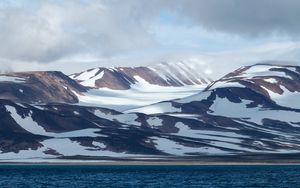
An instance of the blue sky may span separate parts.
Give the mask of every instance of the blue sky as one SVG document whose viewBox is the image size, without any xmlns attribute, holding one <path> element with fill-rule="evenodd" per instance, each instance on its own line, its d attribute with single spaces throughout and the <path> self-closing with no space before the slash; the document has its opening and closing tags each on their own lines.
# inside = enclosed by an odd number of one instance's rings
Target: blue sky
<svg viewBox="0 0 300 188">
<path fill-rule="evenodd" d="M 224 1 L 216 0 L 167 0 L 163 1 L 155 0 L 151 1 L 143 0 L 93 0 L 89 1 L 81 0 L 58 1 L 54 0 L 39 1 L 35 0 L 6 0 L 0 2 L 0 62 L 3 70 L 44 70 L 57 69 L 69 73 L 97 66 L 130 66 L 154 64 L 163 61 L 169 61 L 197 59 L 211 69 L 222 67 L 229 70 L 236 68 L 243 65 L 267 60 L 292 61 L 296 65 L 299 57 L 299 43 L 300 27 L 298 23 L 300 16 L 300 3 L 293 0 L 256 0 L 250 1 L 228 0 Z"/>
</svg>

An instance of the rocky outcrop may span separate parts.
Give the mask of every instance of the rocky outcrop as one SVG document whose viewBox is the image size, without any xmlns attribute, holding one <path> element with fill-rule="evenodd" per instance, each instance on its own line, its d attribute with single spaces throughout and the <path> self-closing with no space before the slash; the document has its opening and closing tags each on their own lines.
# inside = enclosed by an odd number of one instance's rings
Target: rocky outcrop
<svg viewBox="0 0 300 188">
<path fill-rule="evenodd" d="M 61 72 L 53 71 L 44 72 L 26 72 L 14 73 L 0 74 L 0 99 L 7 99 L 15 101 L 13 102 L 30 103 L 34 103 L 38 104 L 43 103 L 52 103 L 50 102 L 59 103 L 74 103 L 78 102 L 78 98 L 76 96 L 73 91 L 78 93 L 85 92 L 86 88 L 62 73 Z"/>
</svg>

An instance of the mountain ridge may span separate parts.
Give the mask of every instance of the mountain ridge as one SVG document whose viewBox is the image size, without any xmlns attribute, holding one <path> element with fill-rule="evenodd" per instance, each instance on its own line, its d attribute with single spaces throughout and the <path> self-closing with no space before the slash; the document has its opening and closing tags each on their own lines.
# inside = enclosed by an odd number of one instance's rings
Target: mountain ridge
<svg viewBox="0 0 300 188">
<path fill-rule="evenodd" d="M 116 67 L 108 68 L 100 67 L 87 70 L 83 72 L 70 75 L 71 78 L 76 80 L 83 85 L 94 88 L 107 88 L 117 90 L 123 90 L 130 89 L 132 84 L 133 85 L 142 81 L 141 80 L 145 81 L 152 85 L 155 85 L 169 87 L 181 87 L 187 85 L 205 85 L 213 81 L 209 78 L 204 77 L 204 73 L 200 74 L 187 65 L 179 62 L 174 65 L 166 63 L 159 64 L 155 66 L 137 67 Z"/>
<path fill-rule="evenodd" d="M 11 159 L 15 160 L 58 159 L 82 159 L 140 160 L 154 159 L 161 160 L 187 157 L 200 158 L 204 156 L 246 156 L 256 155 L 261 156 L 272 154 L 283 154 L 296 155 L 300 153 L 300 113 L 298 104 L 300 72 L 299 66 L 259 65 L 255 65 L 240 68 L 212 83 L 204 89 L 199 89 L 197 93 L 180 99 L 173 99 L 133 109 L 123 112 L 97 106 L 92 107 L 75 103 L 71 104 L 63 103 L 33 104 L 16 102 L 12 99 L 0 99 L 0 125 L 0 138 L 0 160 L 5 161 Z M 14 84 L 19 84 L 23 80 L 19 77 L 11 78 Z"/>
</svg>

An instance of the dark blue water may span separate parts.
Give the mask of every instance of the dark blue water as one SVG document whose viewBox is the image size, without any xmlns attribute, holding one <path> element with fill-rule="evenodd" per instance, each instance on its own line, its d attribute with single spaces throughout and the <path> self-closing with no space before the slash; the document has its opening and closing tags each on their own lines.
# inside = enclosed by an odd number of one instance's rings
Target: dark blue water
<svg viewBox="0 0 300 188">
<path fill-rule="evenodd" d="M 295 188 L 300 187 L 300 166 L 211 166 L 21 166 L 16 165 L 12 166 L 0 166 L 0 187 L 89 187 L 168 187 L 206 187 L 210 188 L 219 187 L 229 188 L 234 187 L 270 187 L 274 188 L 278 187 L 282 188 L 287 187 Z"/>
</svg>

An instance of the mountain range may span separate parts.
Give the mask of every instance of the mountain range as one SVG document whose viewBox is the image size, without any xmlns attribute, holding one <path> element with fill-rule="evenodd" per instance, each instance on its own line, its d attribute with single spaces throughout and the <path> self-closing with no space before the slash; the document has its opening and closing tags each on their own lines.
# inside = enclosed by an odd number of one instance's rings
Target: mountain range
<svg viewBox="0 0 300 188">
<path fill-rule="evenodd" d="M 242 67 L 214 81 L 206 76 L 203 72 L 188 64 L 178 62 L 176 63 L 163 63 L 158 65 L 146 67 L 129 67 L 97 68 L 73 74 L 68 76 L 60 72 L 55 71 L 41 72 L 17 72 L 0 74 L 0 162 L 15 161 L 25 161 L 96 160 L 141 160 L 145 161 L 162 160 L 242 160 L 252 158 L 269 159 L 291 157 L 298 157 L 300 152 L 300 66 L 294 66 L 267 64 L 258 64 Z"/>
</svg>

